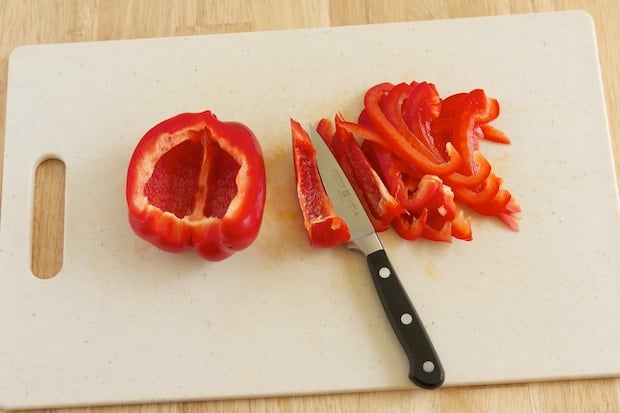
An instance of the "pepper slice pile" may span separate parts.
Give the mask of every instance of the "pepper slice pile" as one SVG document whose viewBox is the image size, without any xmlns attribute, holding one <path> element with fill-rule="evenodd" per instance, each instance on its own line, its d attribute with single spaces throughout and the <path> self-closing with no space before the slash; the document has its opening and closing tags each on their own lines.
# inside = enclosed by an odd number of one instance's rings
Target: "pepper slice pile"
<svg viewBox="0 0 620 413">
<path fill-rule="evenodd" d="M 470 219 L 465 217 L 463 206 L 484 215 L 497 217 L 512 230 L 518 231 L 518 222 L 515 214 L 521 210 L 519 204 L 509 191 L 502 187 L 502 179 L 495 174 L 490 164 L 480 151 L 480 141 L 484 139 L 504 144 L 510 143 L 509 138 L 501 131 L 488 124 L 499 115 L 499 102 L 486 96 L 482 88 L 441 98 L 432 83 L 414 81 L 410 83 L 380 83 L 370 88 L 364 95 L 364 107 L 356 122 L 347 121 L 338 115 L 333 122 L 323 118 L 317 126 L 317 130 L 335 155 L 361 199 L 377 231 L 383 231 L 391 226 L 403 238 L 413 240 L 421 237 L 438 241 L 450 242 L 453 237 L 465 240 L 473 239 Z"/>
<path fill-rule="evenodd" d="M 254 134 L 245 126 L 236 122 L 220 122 L 210 110 L 200 113 L 183 113 L 162 122 L 150 129 L 140 140 L 133 153 L 128 167 L 126 189 L 130 225 L 138 235 L 161 249 L 172 252 L 180 252 L 194 248 L 199 255 L 208 260 L 219 261 L 249 246 L 257 236 L 261 225 L 266 197 L 266 177 L 262 151 Z"/>
</svg>

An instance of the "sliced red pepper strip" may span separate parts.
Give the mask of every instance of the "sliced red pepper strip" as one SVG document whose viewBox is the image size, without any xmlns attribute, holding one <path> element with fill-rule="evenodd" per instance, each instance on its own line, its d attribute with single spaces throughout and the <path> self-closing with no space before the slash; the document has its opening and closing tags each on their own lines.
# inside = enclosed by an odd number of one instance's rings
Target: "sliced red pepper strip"
<svg viewBox="0 0 620 413">
<path fill-rule="evenodd" d="M 368 140 L 363 140 L 360 146 L 361 149 L 372 168 L 378 173 L 389 192 L 394 195 L 397 194 L 400 189 L 401 182 L 400 177 L 400 170 L 395 166 L 393 153 L 387 148 L 381 144 Z"/>
<path fill-rule="evenodd" d="M 266 194 L 266 181 L 264 163 L 260 146 L 254 134 L 244 125 L 234 122 L 221 122 L 209 110 L 201 113 L 183 113 L 162 122 L 150 129 L 138 143 L 132 155 L 127 172 L 126 191 L 130 225 L 138 235 L 162 249 L 171 252 L 181 252 L 193 247 L 202 258 L 214 261 L 221 260 L 249 246 L 257 236 L 262 220 Z"/>
<path fill-rule="evenodd" d="M 520 212 L 521 212 L 521 207 L 519 203 L 516 198 L 512 197 L 511 198 L 507 205 L 506 206 L 506 211 L 513 213 Z"/>
<path fill-rule="evenodd" d="M 457 206 L 455 200 L 455 196 L 453 191 L 450 186 L 446 185 L 442 185 L 442 186 L 433 199 L 431 199 L 427 205 L 433 211 L 435 210 L 442 219 L 450 221 L 454 220 L 457 210 Z"/>
<path fill-rule="evenodd" d="M 362 125 L 357 133 L 350 129 L 349 132 L 367 139 L 378 141 L 393 150 L 400 157 L 404 160 L 411 163 L 417 168 L 427 173 L 435 174 L 441 176 L 451 173 L 457 170 L 461 163 L 461 159 L 456 156 L 454 151 L 450 149 L 448 144 L 446 148 L 449 158 L 447 162 L 436 163 L 426 157 L 412 146 L 406 138 L 402 135 L 386 117 L 380 106 L 380 102 L 383 96 L 387 94 L 394 86 L 389 83 L 382 83 L 370 88 L 366 93 L 364 99 L 364 106 L 368 119 L 372 122 L 378 133 L 370 136 L 363 136 L 359 134 L 359 131 L 370 130 Z M 352 126 L 346 125 L 349 129 Z"/>
<path fill-rule="evenodd" d="M 498 217 L 501 221 L 511 229 L 516 232 L 520 231 L 519 230 L 519 223 L 516 217 L 511 213 L 502 213 L 498 215 Z"/>
<path fill-rule="evenodd" d="M 444 200 L 442 191 L 446 189 L 442 181 L 438 176 L 425 174 L 420 178 L 420 173 L 415 171 L 399 159 L 393 153 L 383 146 L 371 141 L 363 141 L 362 149 L 370 163 L 378 172 L 390 192 L 403 207 L 411 213 L 418 212 L 426 208 L 438 208 L 442 205 Z"/>
<path fill-rule="evenodd" d="M 500 108 L 499 104 L 497 100 L 493 98 L 487 97 L 485 92 L 481 89 L 475 89 L 470 93 L 480 93 L 484 99 L 485 103 L 482 107 L 482 109 L 476 112 L 474 120 L 477 125 L 485 124 L 494 120 L 499 116 L 500 112 Z"/>
<path fill-rule="evenodd" d="M 410 212 L 404 213 L 393 220 L 391 224 L 397 234 L 403 238 L 412 241 L 421 237 L 425 230 L 428 213 L 427 209 L 423 209 L 419 215 L 417 216 Z"/>
<path fill-rule="evenodd" d="M 482 135 L 484 139 L 498 143 L 505 144 L 510 144 L 511 142 L 510 138 L 506 134 L 500 130 L 490 125 L 486 124 L 483 124 L 478 127 L 481 129 Z"/>
<path fill-rule="evenodd" d="M 432 121 L 438 117 L 442 103 L 439 95 L 434 85 L 426 82 L 411 84 L 410 92 L 402 111 L 402 115 L 409 128 L 422 142 L 431 152 L 434 160 L 445 161 L 445 152 L 444 150 L 447 140 L 441 139 L 442 135 L 433 135 L 431 132 Z"/>
<path fill-rule="evenodd" d="M 461 107 L 454 116 L 452 141 L 460 154 L 464 160 L 461 170 L 464 175 L 471 175 L 475 174 L 477 166 L 474 161 L 473 154 L 478 148 L 478 141 L 474 133 L 476 113 L 483 110 L 482 106 L 486 103 L 486 96 L 478 90 L 470 92 L 464 99 Z"/>
<path fill-rule="evenodd" d="M 425 122 L 430 121 L 436 118 L 440 115 L 443 103 L 434 84 L 425 82 L 412 82 L 410 85 L 410 93 L 403 109 L 403 114 L 404 118 L 409 125 L 416 123 L 421 117 Z M 434 142 L 430 140 L 428 142 L 431 146 Z"/>
<path fill-rule="evenodd" d="M 422 236 L 423 237 L 430 240 L 444 242 L 452 242 L 452 221 L 443 221 L 441 227 L 437 228 L 427 224 L 424 228 Z"/>
<path fill-rule="evenodd" d="M 471 221 L 470 217 L 465 218 L 464 212 L 460 209 L 458 209 L 455 217 L 452 223 L 452 235 L 453 237 L 467 241 L 471 241 L 473 239 L 473 235 L 471 225 Z"/>
<path fill-rule="evenodd" d="M 420 170 L 430 174 L 441 175 L 449 174 L 457 170 L 461 163 L 461 158 L 452 144 L 448 143 L 446 149 L 450 160 L 443 164 L 432 164 L 425 157 L 414 151 L 408 150 L 405 148 L 401 150 L 395 150 L 395 153 L 405 161 L 410 162 L 415 167 Z M 390 148 L 398 147 L 398 143 L 385 138 L 382 134 L 371 128 L 362 124 L 346 121 L 342 121 L 338 124 L 345 130 L 362 139 L 369 140 Z M 409 145 L 405 141 L 404 145 Z M 403 139 L 402 136 L 398 140 Z"/>
<path fill-rule="evenodd" d="M 454 120 L 453 117 L 438 117 L 431 122 L 430 129 L 430 133 L 434 136 L 441 136 L 445 141 L 449 141 L 449 137 L 451 136 L 453 129 L 453 124 Z"/>
<path fill-rule="evenodd" d="M 426 124 L 432 114 L 432 110 L 427 109 L 434 103 L 433 98 L 436 98 L 439 103 L 439 96 L 432 93 L 433 87 L 425 83 L 416 85 L 415 87 L 405 83 L 401 83 L 394 86 L 379 102 L 381 108 L 385 116 L 396 129 L 409 143 L 414 149 L 427 158 L 436 162 L 445 162 L 434 143 L 432 138 L 426 130 Z M 404 116 L 409 115 L 409 120 Z M 418 91 L 415 95 L 413 90 Z"/>
<path fill-rule="evenodd" d="M 372 123 L 368 117 L 366 109 L 362 109 L 359 116 L 358 115 L 358 120 L 357 122 L 361 125 L 363 125 L 372 129 L 374 129 L 374 127 Z"/>
<path fill-rule="evenodd" d="M 494 198 L 489 202 L 487 204 L 475 207 L 476 211 L 483 215 L 496 216 L 510 228 L 514 231 L 518 231 L 519 227 L 518 222 L 514 214 L 515 213 L 521 210 L 517 200 L 513 198 L 509 191 L 504 189 L 500 189 Z"/>
<path fill-rule="evenodd" d="M 483 215 L 493 216 L 498 215 L 505 212 L 508 212 L 506 208 L 512 197 L 509 191 L 504 189 L 500 189 L 492 199 L 483 205 L 479 205 L 475 207 L 477 212 Z"/>
<path fill-rule="evenodd" d="M 376 218 L 371 211 L 374 210 L 368 204 L 365 196 L 361 193 L 360 189 L 355 182 L 353 177 L 354 177 L 353 167 L 346 156 L 342 156 L 342 153 L 338 152 L 336 153 L 332 152 L 336 158 L 345 175 L 347 176 L 358 197 L 363 208 L 367 214 L 376 232 L 382 232 L 389 229 L 389 223 L 385 223 L 382 218 Z M 333 139 L 329 140 L 333 143 Z"/>
<path fill-rule="evenodd" d="M 451 132 L 454 118 L 462 107 L 470 93 L 459 93 L 449 96 L 441 101 L 441 110 L 439 116 L 432 120 L 431 125 L 432 134 L 437 135 L 445 134 L 447 132 Z M 482 129 L 482 138 L 501 143 L 510 143 L 509 138 L 502 132 L 487 124 L 499 116 L 500 110 L 499 102 L 495 99 L 486 97 L 486 110 L 477 114 L 474 118 L 475 126 Z M 471 92 L 480 93 L 485 93 L 479 89 Z"/>
<path fill-rule="evenodd" d="M 454 94 L 442 99 L 440 112 L 437 120 L 444 119 L 449 119 L 454 117 L 457 112 L 462 106 L 464 101 L 468 94 L 469 93 L 463 92 Z"/>
<path fill-rule="evenodd" d="M 481 182 L 489 176 L 490 170 L 490 166 L 484 157 L 478 153 L 479 139 L 477 132 L 476 122 L 485 122 L 496 117 L 499 112 L 499 106 L 495 99 L 487 98 L 484 92 L 480 89 L 475 89 L 463 98 L 459 97 L 457 100 L 462 100 L 460 109 L 457 109 L 454 121 L 454 128 L 452 139 L 457 149 L 465 161 L 462 166 L 462 173 L 456 173 L 445 179 L 451 184 L 471 187 Z"/>
<path fill-rule="evenodd" d="M 481 183 L 488 178 L 491 172 L 491 166 L 487 159 L 477 150 L 473 152 L 473 161 L 475 165 L 472 169 L 475 171 L 472 175 L 466 175 L 456 172 L 449 175 L 444 178 L 449 185 L 454 186 L 472 187 Z"/>
<path fill-rule="evenodd" d="M 421 211 L 442 187 L 443 183 L 441 179 L 434 175 L 424 175 L 420 178 L 417 178 L 420 174 L 413 171 L 384 146 L 371 141 L 366 140 L 362 142 L 361 148 L 370 164 L 377 172 L 389 191 L 403 207 L 409 211 Z"/>
<path fill-rule="evenodd" d="M 498 117 L 500 113 L 500 109 L 499 102 L 493 98 L 487 97 L 483 89 L 475 89 L 467 93 L 458 93 L 450 96 L 442 100 L 441 105 L 441 110 L 437 119 L 446 119 L 455 117 L 462 108 L 467 104 L 467 100 L 473 97 L 477 102 L 478 111 L 475 113 L 474 122 L 479 125 L 490 122 Z"/>
<path fill-rule="evenodd" d="M 374 170 L 352 134 L 343 129 L 336 122 L 336 131 L 331 140 L 331 149 L 355 190 L 368 212 L 378 223 L 380 229 L 388 226 L 394 218 L 406 211 L 390 193 L 375 170 Z M 339 116 L 336 120 L 340 120 Z"/>
<path fill-rule="evenodd" d="M 492 172 L 482 185 L 482 188 L 478 191 L 463 187 L 454 187 L 453 190 L 456 198 L 473 207 L 481 206 L 493 199 L 498 192 L 500 188 L 501 181 Z"/>
<path fill-rule="evenodd" d="M 332 123 L 327 119 L 323 118 L 318 122 L 316 129 L 318 133 L 322 138 L 329 148 L 332 144 L 332 139 L 335 132 Z"/>
<path fill-rule="evenodd" d="M 403 184 L 402 189 L 396 194 L 399 201 L 408 211 L 417 211 L 428 207 L 429 203 L 443 187 L 443 184 L 440 178 L 434 175 L 425 175 L 414 183 L 413 184 L 413 179 L 407 179 L 407 175 L 403 177 Z"/>
<path fill-rule="evenodd" d="M 412 188 L 411 180 L 415 180 L 417 186 L 418 179 L 406 177 L 409 170 L 403 167 L 404 163 L 400 162 L 393 152 L 384 146 L 375 142 L 368 140 L 363 140 L 361 146 L 361 150 L 371 166 L 377 173 L 389 192 L 402 204 L 407 197 L 409 190 L 414 191 L 415 187 Z"/>
<path fill-rule="evenodd" d="M 429 239 L 439 241 L 450 242 L 452 235 L 452 222 L 456 216 L 457 208 L 452 190 L 446 185 L 442 185 L 441 189 L 437 192 L 433 198 L 429 200 L 426 207 L 429 213 L 424 231 L 422 237 Z"/>
<path fill-rule="evenodd" d="M 344 220 L 336 215 L 331 202 L 323 186 L 316 162 L 316 151 L 307 133 L 297 121 L 291 119 L 292 145 L 298 198 L 306 229 L 311 245 L 326 248 L 342 244 L 350 241 L 350 233 Z"/>
</svg>

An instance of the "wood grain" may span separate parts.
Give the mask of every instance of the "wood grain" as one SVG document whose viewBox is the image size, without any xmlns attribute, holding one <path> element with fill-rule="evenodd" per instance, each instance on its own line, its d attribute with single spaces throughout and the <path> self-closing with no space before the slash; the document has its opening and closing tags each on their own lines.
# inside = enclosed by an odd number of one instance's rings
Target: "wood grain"
<svg viewBox="0 0 620 413">
<path fill-rule="evenodd" d="M 620 177 L 620 43 L 620 2 L 616 0 L 485 0 L 465 2 L 461 0 L 400 0 L 384 1 L 362 0 L 269 0 L 261 1 L 239 0 L 215 1 L 181 0 L 0 0 L 0 77 L 0 155 L 3 151 L 8 57 L 13 48 L 25 44 L 121 39 L 230 32 L 420 20 L 572 9 L 584 9 L 591 14 L 595 22 L 617 173 Z M 318 411 L 385 412 L 404 411 L 454 412 L 620 412 L 620 378 L 605 379 L 441 389 L 433 392 L 420 391 L 383 392 L 242 400 L 212 401 L 90 408 L 76 408 L 71 411 L 124 412 L 164 411 L 185 412 L 207 411 L 220 412 L 293 412 Z M 61 258 L 62 238 L 58 237 L 57 228 L 62 227 L 62 215 L 54 214 L 50 204 L 63 205 L 57 191 L 42 190 L 43 202 L 35 202 L 35 215 L 39 216 L 41 236 L 32 248 L 38 262 L 32 266 L 46 275 L 62 264 Z M 51 162 L 39 171 L 38 188 L 62 188 L 62 164 Z"/>
</svg>

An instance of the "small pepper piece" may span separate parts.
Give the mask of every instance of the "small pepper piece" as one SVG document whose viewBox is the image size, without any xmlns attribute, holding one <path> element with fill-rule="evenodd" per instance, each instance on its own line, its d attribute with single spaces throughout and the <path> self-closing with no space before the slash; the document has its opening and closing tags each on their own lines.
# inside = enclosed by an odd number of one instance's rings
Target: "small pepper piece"
<svg viewBox="0 0 620 413">
<path fill-rule="evenodd" d="M 331 202 L 323 186 L 316 162 L 316 151 L 307 133 L 297 121 L 290 119 L 292 138 L 292 146 L 298 198 L 305 226 L 311 246 L 328 248 L 348 242 L 350 238 L 349 230 L 344 220 L 336 215 Z"/>
<path fill-rule="evenodd" d="M 138 143 L 129 162 L 126 185 L 126 195 L 130 225 L 138 235 L 163 250 L 171 252 L 182 252 L 192 248 L 204 259 L 212 261 L 223 260 L 237 251 L 247 248 L 256 238 L 261 226 L 266 196 L 266 176 L 262 151 L 258 141 L 250 129 L 238 122 L 221 122 L 210 110 L 199 113 L 183 113 L 163 121 L 149 130 Z"/>
</svg>

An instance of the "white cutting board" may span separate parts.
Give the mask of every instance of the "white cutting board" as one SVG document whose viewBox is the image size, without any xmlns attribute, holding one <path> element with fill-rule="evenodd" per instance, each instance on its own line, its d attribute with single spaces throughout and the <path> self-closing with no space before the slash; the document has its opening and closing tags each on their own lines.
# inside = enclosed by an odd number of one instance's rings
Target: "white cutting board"
<svg viewBox="0 0 620 413">
<path fill-rule="evenodd" d="M 499 100 L 503 111 L 495 124 L 513 138 L 510 147 L 484 142 L 483 150 L 523 207 L 520 233 L 513 233 L 492 219 L 473 217 L 474 241 L 448 244 L 403 241 L 390 232 L 380 235 L 445 364 L 447 386 L 620 375 L 620 223 L 619 204 L 592 20 L 582 12 L 558 13 L 301 30 L 19 47 L 10 58 L 0 244 L 0 406 L 7 408 L 103 404 L 414 388 L 407 380 L 407 361 L 383 314 L 362 256 L 343 247 L 329 250 L 313 249 L 307 242 L 296 200 L 290 144 L 289 117 L 308 123 L 341 112 L 351 118 L 359 111 L 363 92 L 376 82 L 423 80 L 434 82 L 443 96 L 480 87 Z M 262 231 L 252 247 L 219 264 L 202 261 L 193 254 L 164 254 L 135 236 L 127 224 L 124 185 L 127 162 L 138 139 L 154 124 L 177 113 L 210 108 L 223 120 L 239 120 L 254 130 L 263 147 L 268 175 L 268 198 Z M 40 160 L 55 156 L 66 163 L 65 257 L 61 273 L 49 280 L 36 279 L 30 270 L 32 191 L 34 170 Z"/>
</svg>

